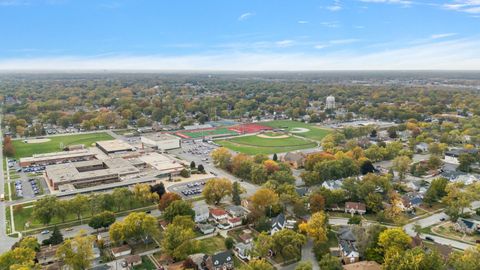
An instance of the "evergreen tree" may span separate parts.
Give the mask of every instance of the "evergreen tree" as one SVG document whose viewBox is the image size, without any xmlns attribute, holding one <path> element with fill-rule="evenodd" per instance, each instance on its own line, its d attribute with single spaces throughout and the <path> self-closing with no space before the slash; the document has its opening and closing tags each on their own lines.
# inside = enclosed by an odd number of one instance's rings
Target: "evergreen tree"
<svg viewBox="0 0 480 270">
<path fill-rule="evenodd" d="M 273 156 L 272 160 L 275 161 L 279 160 L 278 159 L 278 157 L 276 153 L 273 155 Z"/>
<path fill-rule="evenodd" d="M 191 161 L 190 166 L 191 169 L 195 169 L 196 167 L 196 165 L 194 161 Z"/>
<path fill-rule="evenodd" d="M 233 184 L 232 191 L 232 201 L 235 205 L 239 205 L 241 204 L 240 191 L 240 187 L 238 182 L 234 182 Z"/>
<path fill-rule="evenodd" d="M 52 234 L 48 240 L 50 245 L 57 245 L 63 242 L 63 236 L 58 228 L 55 226 L 53 230 Z"/>
<path fill-rule="evenodd" d="M 200 172 L 204 173 L 205 171 L 204 167 L 201 163 L 199 166 L 198 164 L 197 170 Z"/>
</svg>

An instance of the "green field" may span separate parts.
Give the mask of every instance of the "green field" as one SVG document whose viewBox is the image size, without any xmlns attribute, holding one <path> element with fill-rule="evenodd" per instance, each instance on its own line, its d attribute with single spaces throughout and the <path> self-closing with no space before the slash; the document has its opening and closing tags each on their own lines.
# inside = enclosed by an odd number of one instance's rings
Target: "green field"
<svg viewBox="0 0 480 270">
<path fill-rule="evenodd" d="M 290 136 L 287 138 L 263 138 L 256 135 L 249 136 L 244 136 L 231 139 L 227 140 L 219 140 L 215 142 L 223 146 L 235 151 L 251 155 L 260 154 L 270 154 L 288 152 L 303 149 L 313 148 L 317 146 L 317 143 L 305 140 L 305 139 Z M 271 133 L 265 133 L 265 135 L 271 136 Z"/>
<path fill-rule="evenodd" d="M 204 136 L 226 135 L 234 135 L 238 134 L 237 132 L 230 130 L 226 128 L 216 128 L 218 129 L 214 129 L 201 131 L 192 132 L 184 131 L 178 132 L 184 135 L 188 136 L 191 138 L 200 138 Z"/>
<path fill-rule="evenodd" d="M 108 134 L 104 132 L 96 133 L 81 134 L 60 136 L 56 136 L 44 137 L 50 139 L 50 141 L 42 143 L 33 143 L 29 144 L 24 142 L 24 140 L 14 140 L 13 143 L 16 153 L 15 157 L 17 158 L 33 156 L 31 155 L 36 154 L 55 152 L 64 150 L 60 146 L 62 143 L 63 147 L 70 145 L 82 144 L 86 146 L 90 146 L 97 141 L 112 140 L 113 138 Z"/>
<path fill-rule="evenodd" d="M 301 122 L 288 120 L 276 120 L 274 121 L 266 122 L 262 122 L 259 124 L 275 128 L 282 128 L 289 132 L 290 132 L 296 128 L 304 128 L 309 129 L 309 131 L 300 133 L 294 133 L 295 135 L 315 140 L 320 141 L 328 134 L 332 131 L 318 127 L 312 125 Z"/>
</svg>

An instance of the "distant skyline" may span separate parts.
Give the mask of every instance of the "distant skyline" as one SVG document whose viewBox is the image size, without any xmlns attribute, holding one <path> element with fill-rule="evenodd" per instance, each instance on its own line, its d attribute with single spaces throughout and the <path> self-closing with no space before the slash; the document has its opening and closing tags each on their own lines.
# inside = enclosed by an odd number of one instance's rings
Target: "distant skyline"
<svg viewBox="0 0 480 270">
<path fill-rule="evenodd" d="M 0 0 L 0 70 L 210 70 L 229 71 L 358 70 L 480 70 L 480 0 L 307 0 L 297 1 L 275 0 L 203 0 L 150 1 L 146 0 Z"/>
</svg>

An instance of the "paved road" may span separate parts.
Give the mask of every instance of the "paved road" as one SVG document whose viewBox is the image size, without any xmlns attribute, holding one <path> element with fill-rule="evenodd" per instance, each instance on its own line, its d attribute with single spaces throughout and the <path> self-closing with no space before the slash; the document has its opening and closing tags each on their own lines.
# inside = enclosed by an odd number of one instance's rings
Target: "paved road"
<svg viewBox="0 0 480 270">
<path fill-rule="evenodd" d="M 412 237 L 416 235 L 413 228 L 417 224 L 424 228 L 440 223 L 442 218 L 448 219 L 449 217 L 443 211 L 442 213 L 438 213 L 422 219 L 416 221 L 408 224 L 403 227 L 406 232 Z M 473 247 L 473 245 L 451 239 L 429 234 L 420 234 L 423 239 L 428 236 L 435 240 L 435 242 L 440 244 L 449 245 L 460 250 L 464 250 L 468 248 Z M 475 209 L 480 207 L 480 201 L 476 201 L 471 204 L 471 209 Z"/>
<path fill-rule="evenodd" d="M 0 254 L 9 250 L 10 248 L 18 239 L 10 237 L 6 234 L 6 219 L 5 219 L 7 203 L 5 202 L 0 202 Z M 5 190 L 4 191 L 5 176 L 3 168 L 3 163 L 0 166 L 0 194 L 4 194 L 9 191 Z M 0 160 L 2 163 L 4 162 L 3 157 L 3 134 L 0 127 Z M 2 120 L 2 115 L 0 113 L 0 124 Z"/>
</svg>

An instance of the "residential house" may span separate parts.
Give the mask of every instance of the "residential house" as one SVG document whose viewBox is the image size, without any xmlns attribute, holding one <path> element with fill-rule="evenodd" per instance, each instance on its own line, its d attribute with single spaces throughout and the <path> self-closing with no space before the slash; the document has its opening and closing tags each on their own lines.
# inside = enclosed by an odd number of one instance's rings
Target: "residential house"
<svg viewBox="0 0 480 270">
<path fill-rule="evenodd" d="M 143 263 L 142 262 L 141 256 L 137 255 L 130 255 L 124 259 L 125 265 L 127 265 L 129 267 L 134 268 L 132 267 L 137 266 Z"/>
<path fill-rule="evenodd" d="M 236 217 L 228 219 L 228 223 L 230 224 L 230 228 L 231 228 L 239 226 L 243 225 L 242 224 L 242 219 L 238 217 Z"/>
<path fill-rule="evenodd" d="M 338 179 L 340 180 L 331 180 L 323 182 L 321 186 L 327 189 L 331 190 L 335 190 L 342 189 L 342 180 Z"/>
<path fill-rule="evenodd" d="M 210 209 L 210 216 L 216 220 L 217 221 L 223 220 L 228 218 L 228 215 L 226 211 L 222 209 L 216 208 L 212 209 Z"/>
<path fill-rule="evenodd" d="M 37 260 L 40 265 L 45 265 L 52 264 L 56 262 L 57 262 L 56 253 L 57 249 L 60 246 L 56 245 L 54 246 L 43 246 L 41 247 L 39 252 L 37 252 L 36 257 Z"/>
<path fill-rule="evenodd" d="M 230 270 L 234 268 L 233 260 L 233 256 L 232 251 L 228 250 L 209 256 L 210 255 L 205 255 L 202 263 L 202 267 L 209 270 Z"/>
<path fill-rule="evenodd" d="M 279 215 L 272 219 L 271 224 L 272 222 L 271 229 L 271 235 L 272 235 L 279 231 L 284 229 L 286 225 L 286 219 L 284 214 L 282 213 L 279 214 Z"/>
<path fill-rule="evenodd" d="M 253 237 L 251 231 L 247 229 L 248 230 L 243 230 L 242 234 L 239 235 L 239 238 L 243 243 L 247 244 L 252 242 L 253 241 Z"/>
<path fill-rule="evenodd" d="M 233 217 L 238 217 L 242 218 L 245 217 L 246 213 L 246 209 L 241 206 L 233 205 L 226 207 L 226 211 Z"/>
<path fill-rule="evenodd" d="M 459 162 L 458 157 L 462 154 L 467 154 L 476 155 L 478 154 L 478 150 L 476 149 L 461 149 L 455 148 L 457 149 L 451 149 L 445 152 L 444 159 L 444 160 L 446 163 L 455 164 L 459 164 Z"/>
<path fill-rule="evenodd" d="M 456 230 L 467 234 L 472 234 L 477 231 L 480 231 L 480 225 L 475 221 L 471 219 L 459 218 L 455 224 L 455 226 L 454 224 Z"/>
<path fill-rule="evenodd" d="M 122 245 L 122 246 L 111 248 L 111 252 L 114 257 L 117 258 L 128 255 L 130 255 L 132 251 L 131 247 L 128 245 Z"/>
<path fill-rule="evenodd" d="M 338 232 L 337 234 L 339 242 L 339 246 L 341 253 L 341 258 L 344 264 L 349 264 L 354 263 L 359 261 L 360 254 L 359 253 L 356 246 L 356 239 L 349 227 L 342 227 Z"/>
<path fill-rule="evenodd" d="M 300 196 L 298 197 L 304 197 L 308 195 L 308 188 L 306 187 L 298 187 L 295 189 L 296 193 Z"/>
<path fill-rule="evenodd" d="M 282 161 L 288 164 L 292 167 L 296 169 L 304 166 L 305 158 L 305 157 L 302 153 L 292 152 L 287 152 L 281 159 Z"/>
<path fill-rule="evenodd" d="M 198 223 L 205 222 L 208 220 L 209 216 L 209 210 L 207 206 L 202 204 L 203 205 L 198 205 L 193 208 L 195 215 L 194 219 L 195 223 Z"/>
<path fill-rule="evenodd" d="M 428 152 L 428 144 L 424 142 L 422 142 L 414 146 L 415 149 L 415 152 L 420 153 L 424 153 Z"/>
<path fill-rule="evenodd" d="M 213 225 L 209 224 L 198 224 L 197 226 L 198 228 L 204 235 L 213 233 L 215 231 L 215 227 Z"/>
<path fill-rule="evenodd" d="M 364 203 L 356 202 L 346 202 L 345 205 L 345 213 L 349 213 L 353 215 L 355 214 L 359 214 L 362 215 L 366 213 L 366 206 Z"/>
<path fill-rule="evenodd" d="M 235 244 L 234 249 L 238 257 L 244 260 L 250 260 L 251 258 L 250 254 L 253 247 L 253 245 L 251 242 L 246 244 L 242 242 L 238 242 L 240 243 Z"/>
</svg>

